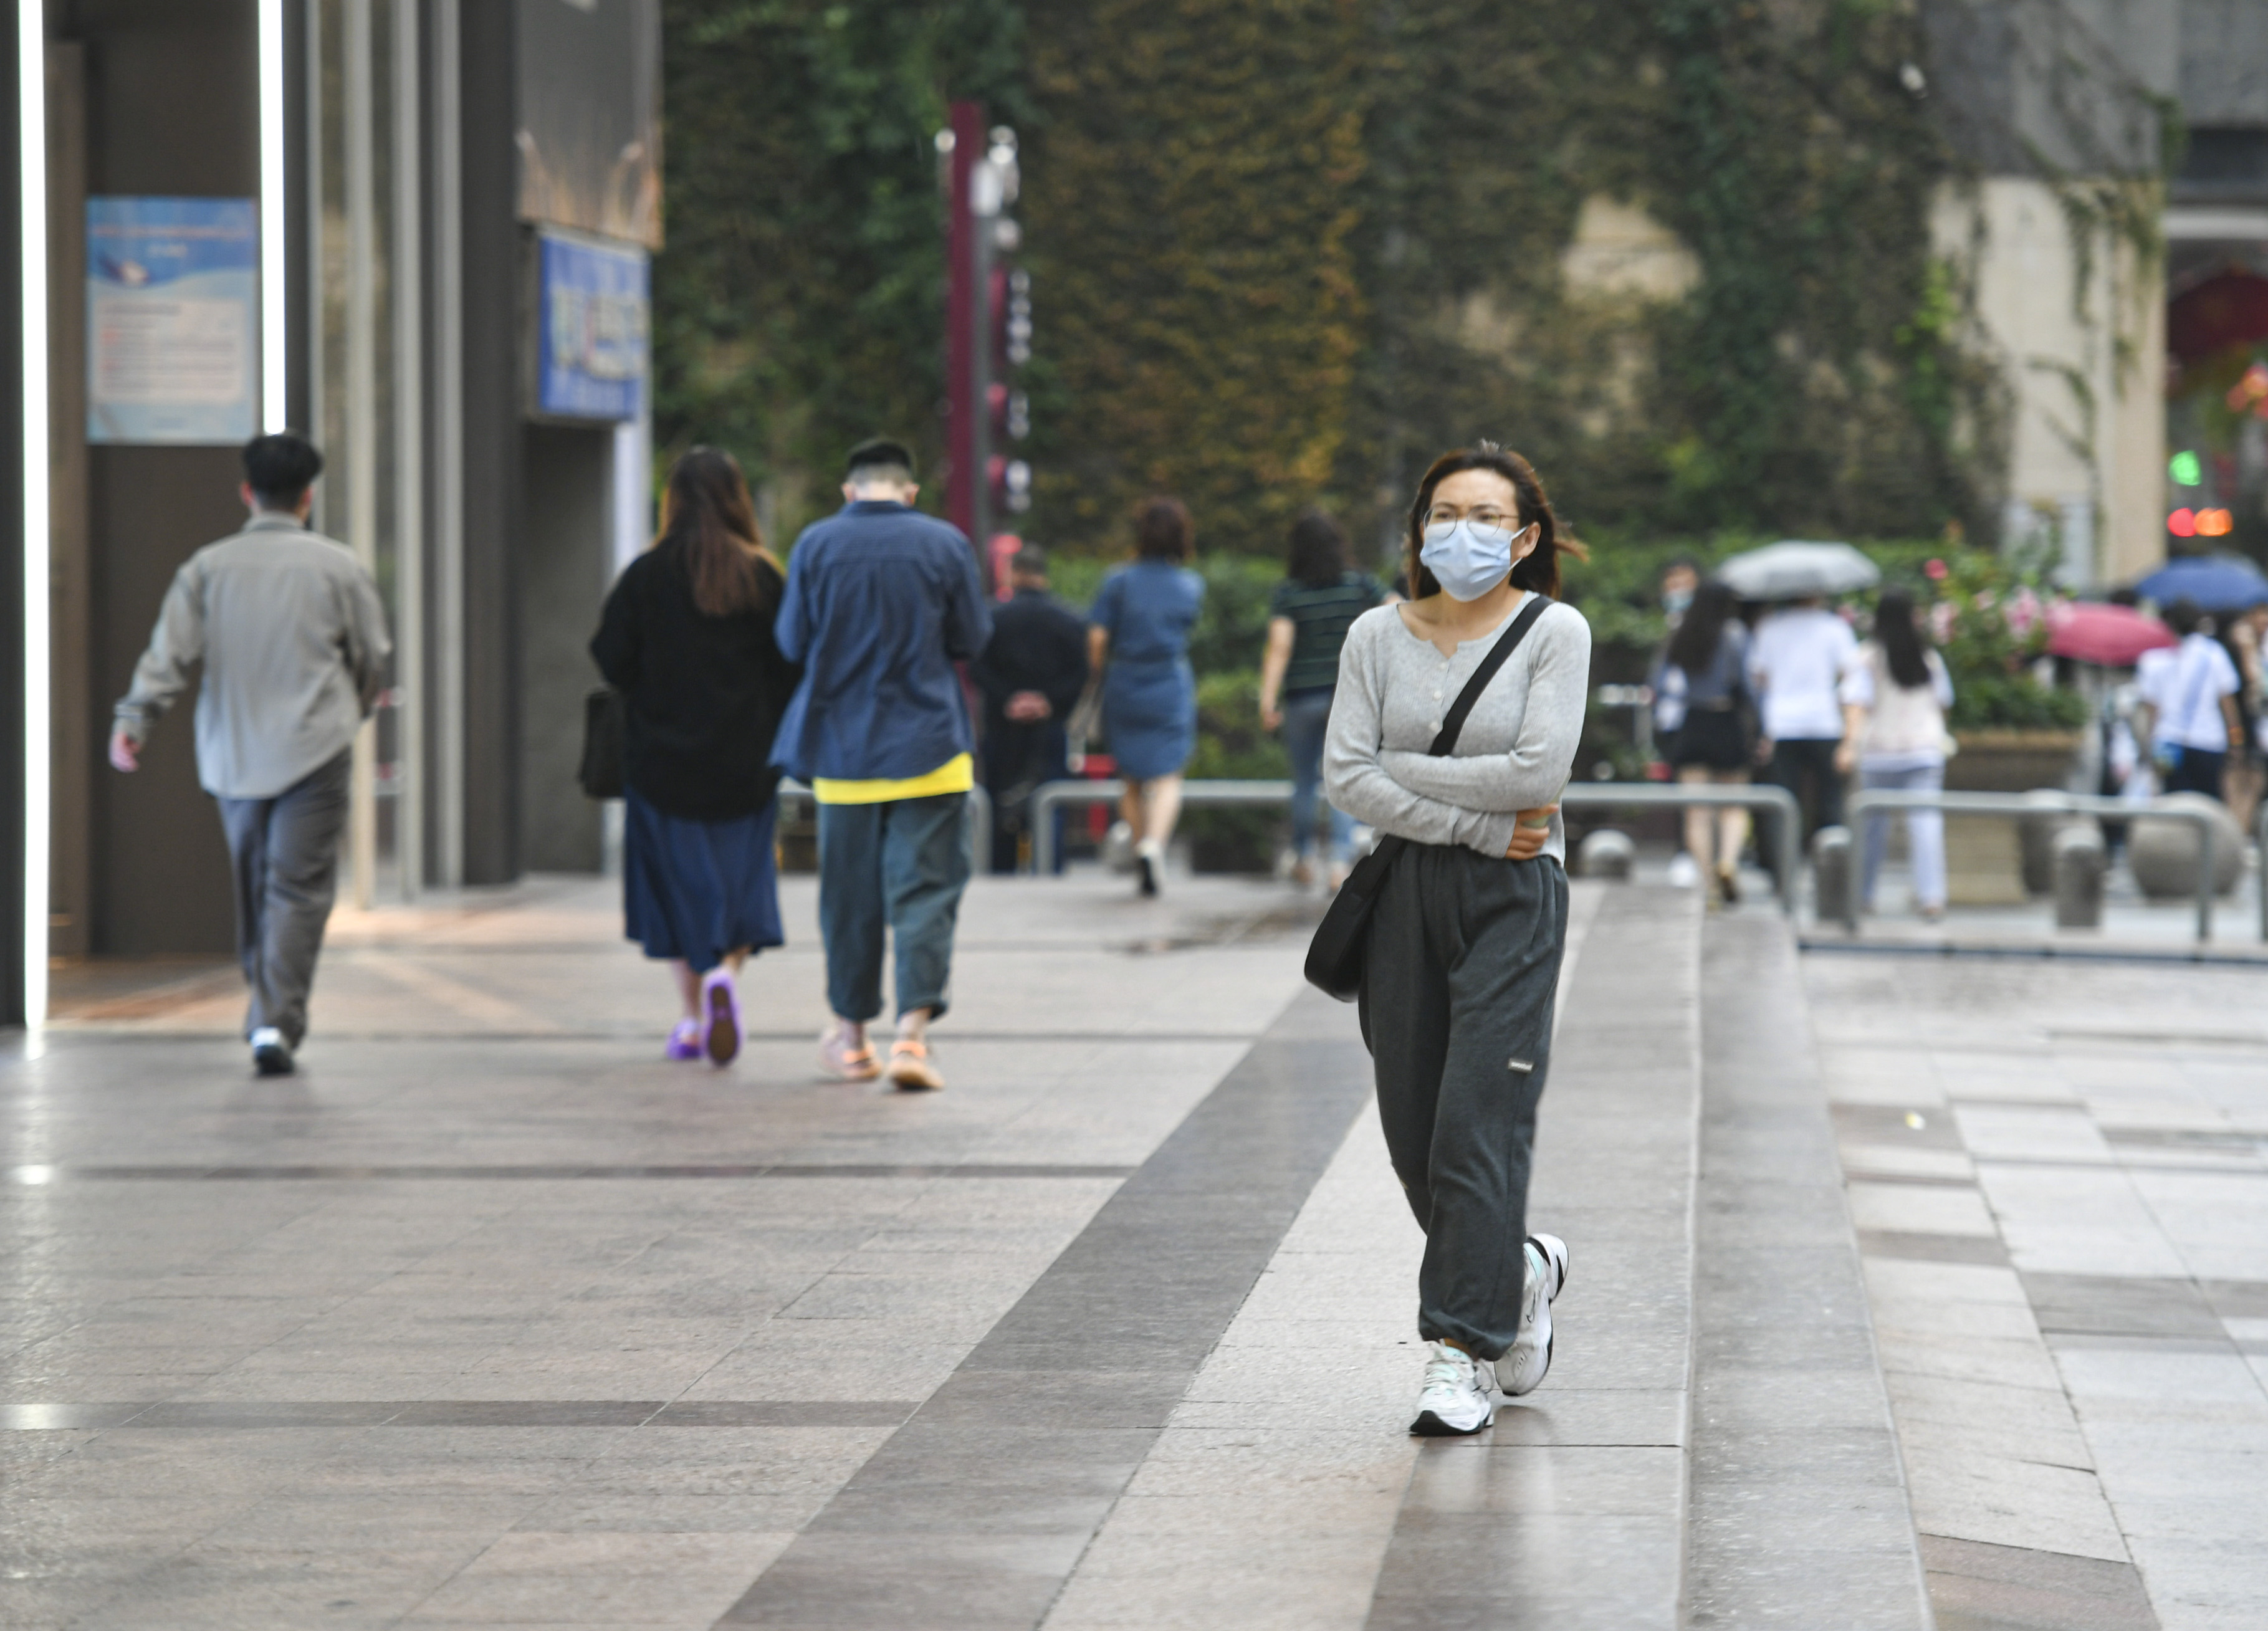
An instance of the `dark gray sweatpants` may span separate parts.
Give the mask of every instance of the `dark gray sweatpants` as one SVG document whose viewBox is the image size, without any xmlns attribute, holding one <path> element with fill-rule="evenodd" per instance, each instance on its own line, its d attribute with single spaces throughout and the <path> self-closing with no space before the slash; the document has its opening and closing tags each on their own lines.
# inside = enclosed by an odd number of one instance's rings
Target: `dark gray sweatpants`
<svg viewBox="0 0 2268 1631">
<path fill-rule="evenodd" d="M 1525 1269 L 1525 1214 L 1536 1108 L 1544 1085 L 1567 916 L 1568 888 L 1563 867 L 1549 857 L 1523 862 L 1489 858 L 1467 849 L 1410 843 L 1396 859 L 1373 911 L 1359 1001 L 1363 1033 L 1373 1056 L 1377 1095 L 1391 1161 L 1427 1239 L 1419 1277 L 1419 1333 L 1425 1339 L 1454 1341 L 1483 1359 L 1501 1356 L 1517 1334 Z"/>
<path fill-rule="evenodd" d="M 340 840 L 348 812 L 351 750 L 341 753 L 276 797 L 261 799 L 217 799 L 232 858 L 239 958 L 250 994 L 246 1032 L 272 1025 L 295 1050 L 305 1036 L 308 994 L 328 915 L 334 903 Z"/>
</svg>

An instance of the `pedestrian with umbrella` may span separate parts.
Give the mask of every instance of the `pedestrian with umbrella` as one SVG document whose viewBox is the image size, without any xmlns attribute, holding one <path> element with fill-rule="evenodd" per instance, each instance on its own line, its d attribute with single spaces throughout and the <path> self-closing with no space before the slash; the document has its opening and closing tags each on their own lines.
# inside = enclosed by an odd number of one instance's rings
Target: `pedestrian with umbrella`
<svg viewBox="0 0 2268 1631">
<path fill-rule="evenodd" d="M 2222 800 L 2225 768 L 2231 750 L 2242 747 L 2245 736 L 2235 697 L 2242 683 L 2234 661 L 2216 636 L 2213 622 L 2195 602 L 2183 599 L 2168 609 L 2167 621 L 2182 642 L 2168 661 L 2151 667 L 2141 680 L 2142 699 L 2148 711 L 2148 730 L 2166 792 L 2195 791 Z"/>
<path fill-rule="evenodd" d="M 2250 560 L 2228 555 L 2179 557 L 2139 581 L 2133 587 L 2139 597 L 2169 608 L 2184 599 L 2209 615 L 2235 614 L 2268 602 L 2268 579 Z"/>
<path fill-rule="evenodd" d="M 1809 813 L 1801 833 L 1806 843 L 1820 828 L 1844 824 L 1845 779 L 1853 768 L 1863 708 L 1844 702 L 1843 688 L 1859 663 L 1858 643 L 1848 624 L 1825 605 L 1828 597 L 1873 586 L 1881 575 L 1872 562 L 1846 543 L 1787 540 L 1728 559 L 1719 569 L 1719 577 L 1746 599 L 1786 602 L 1763 619 L 1749 646 L 1747 674 L 1761 713 L 1763 737 L 1756 755 L 1769 782 L 1786 789 Z"/>
</svg>

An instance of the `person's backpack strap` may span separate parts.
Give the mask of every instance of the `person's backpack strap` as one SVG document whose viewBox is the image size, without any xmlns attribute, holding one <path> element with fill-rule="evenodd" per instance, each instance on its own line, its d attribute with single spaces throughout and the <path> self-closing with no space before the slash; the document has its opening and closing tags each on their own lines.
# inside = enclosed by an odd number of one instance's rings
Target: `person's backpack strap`
<svg viewBox="0 0 2268 1631">
<path fill-rule="evenodd" d="M 1527 600 L 1503 635 L 1499 636 L 1456 697 L 1428 752 L 1431 756 L 1449 756 L 1467 720 L 1485 689 L 1550 602 L 1544 595 L 1530 590 Z"/>
</svg>

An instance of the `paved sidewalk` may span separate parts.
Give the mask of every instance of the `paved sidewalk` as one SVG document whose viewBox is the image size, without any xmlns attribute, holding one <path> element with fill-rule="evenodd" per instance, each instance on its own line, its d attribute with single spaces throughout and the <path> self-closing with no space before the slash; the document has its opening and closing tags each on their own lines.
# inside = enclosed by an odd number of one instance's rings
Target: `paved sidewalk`
<svg viewBox="0 0 2268 1631">
<path fill-rule="evenodd" d="M 1872 958 L 1796 958 L 1776 915 L 1704 919 L 1690 892 L 1579 884 L 1554 1076 L 1544 1099 L 1533 1216 L 1574 1249 L 1551 1378 L 1475 1440 L 1413 1442 L 1415 1230 L 1384 1158 L 1351 1011 L 1306 992 L 1297 969 L 1319 902 L 1264 884 L 1186 878 L 1146 905 L 1118 880 L 1081 875 L 974 886 L 932 1098 L 814 1079 L 822 1005 L 810 880 L 787 880 L 791 946 L 761 959 L 747 984 L 750 1048 L 732 1072 L 662 1062 L 668 981 L 622 942 L 610 886 L 559 878 L 404 913 L 343 916 L 321 973 L 303 1075 L 262 1082 L 246 1070 L 232 970 L 63 970 L 64 1020 L 0 1060 L 11 1283 L 0 1313 L 0 1455 L 7 1458 L 0 1625 L 30 1627 L 645 1626 L 1204 1627 L 1922 1626 L 1922 1562 L 1940 1627 L 2195 1624 L 2262 1624 L 2236 1536 L 2258 1533 L 2255 1395 L 2268 1318 L 2250 1191 L 2262 1163 L 2257 975 L 2236 970 L 2107 971 L 2080 995 L 1913 959 L 1934 985 Z M 2147 1194 L 2183 1271 L 2099 1256 L 2126 1223 L 2054 1212 L 2062 1188 L 2116 1175 Z M 2169 1076 L 2132 1035 L 2128 1009 L 2194 1036 Z M 2009 1089 L 2043 1050 L 2065 1062 L 2058 1088 Z M 1844 1204 L 1827 1116 L 1831 1087 L 1858 1226 Z M 2175 1365 L 2183 1404 L 2136 1396 Z M 2004 1345 L 2021 1297 L 2031 1358 Z M 1989 1142 L 2059 1139 L 2047 1161 Z"/>
<path fill-rule="evenodd" d="M 1941 1630 L 2073 1626 L 2236 1631 L 2268 1622 L 2268 970 L 1820 955 L 1805 960 L 1879 1337 Z"/>
</svg>

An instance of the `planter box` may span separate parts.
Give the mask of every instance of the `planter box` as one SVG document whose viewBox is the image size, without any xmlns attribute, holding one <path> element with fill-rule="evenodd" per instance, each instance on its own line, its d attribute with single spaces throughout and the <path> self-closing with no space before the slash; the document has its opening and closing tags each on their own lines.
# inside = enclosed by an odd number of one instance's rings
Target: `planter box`
<svg viewBox="0 0 2268 1631">
<path fill-rule="evenodd" d="M 2063 788 L 2082 738 L 2078 731 L 1977 730 L 1955 733 L 1961 751 L 1946 764 L 1945 784 L 1948 790 L 2011 792 Z M 1949 817 L 1946 824 L 1949 900 L 1958 905 L 2020 905 L 2028 901 L 2020 818 Z"/>
</svg>

